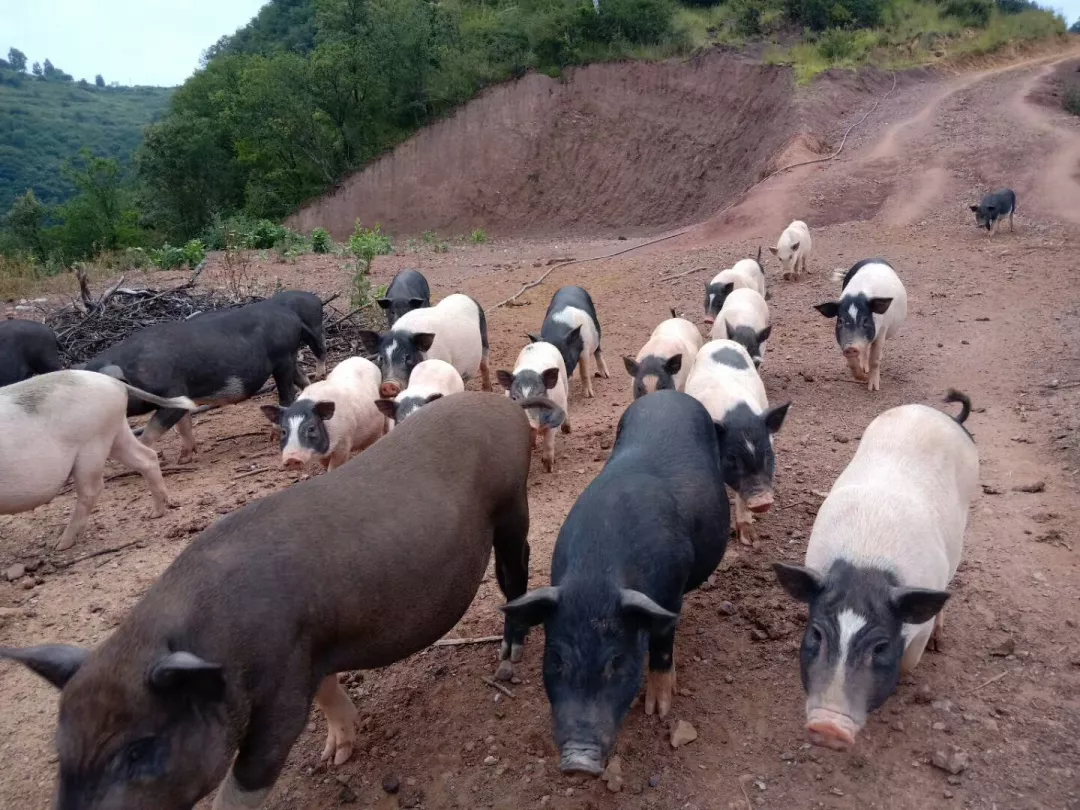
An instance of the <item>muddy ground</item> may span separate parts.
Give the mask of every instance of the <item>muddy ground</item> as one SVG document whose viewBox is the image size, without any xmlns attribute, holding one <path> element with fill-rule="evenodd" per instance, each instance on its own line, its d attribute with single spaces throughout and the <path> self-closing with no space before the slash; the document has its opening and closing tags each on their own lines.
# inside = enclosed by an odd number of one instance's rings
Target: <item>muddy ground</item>
<svg viewBox="0 0 1080 810">
<path fill-rule="evenodd" d="M 901 83 L 851 136 L 839 159 L 771 179 L 731 211 L 663 242 L 611 258 L 559 268 L 515 306 L 488 311 L 495 367 L 510 367 L 528 329 L 538 327 L 551 292 L 564 283 L 583 283 L 597 302 L 613 378 L 596 382 L 597 398 L 586 401 L 576 380 L 570 389 L 574 434 L 558 440 L 558 471 L 548 476 L 534 459 L 531 487 L 533 584 L 546 584 L 550 555 L 561 522 L 574 500 L 603 464 L 631 389 L 617 356 L 635 352 L 672 305 L 700 321 L 701 286 L 713 272 L 769 243 L 795 215 L 809 222 L 815 247 L 808 279 L 786 283 L 768 266 L 774 328 L 762 374 L 772 402 L 794 402 L 777 444 L 777 508 L 760 521 L 760 548 L 732 548 L 712 586 L 688 596 L 676 643 L 680 692 L 667 723 L 632 710 L 617 744 L 626 784 L 616 796 L 602 782 L 559 775 L 539 671 L 542 632 L 533 635 L 511 699 L 483 683 L 496 666 L 495 645 L 433 648 L 385 670 L 352 677 L 350 689 L 361 713 L 359 751 L 347 765 L 329 770 L 317 764 L 326 726 L 315 712 L 267 806 L 274 808 L 394 807 L 595 810 L 602 808 L 963 808 L 1080 809 L 1080 351 L 1080 121 L 1038 101 L 1057 71 L 1076 70 L 1075 60 L 1056 64 L 1047 60 L 947 79 L 924 75 Z M 805 741 L 797 653 L 805 611 L 782 595 L 769 570 L 773 559 L 800 560 L 817 507 L 871 419 L 886 408 L 908 402 L 938 403 L 949 386 L 969 393 L 977 409 L 968 422 L 981 451 L 983 492 L 974 503 L 940 653 L 930 653 L 867 727 L 850 755 L 809 748 Z M 280 471 L 255 401 L 206 414 L 196 422 L 201 451 L 194 464 L 170 471 L 167 481 L 181 505 L 156 522 L 147 519 L 149 496 L 138 479 L 110 481 L 85 537 L 68 553 L 49 552 L 74 502 L 70 493 L 29 514 L 0 518 L 0 570 L 23 563 L 36 570 L 0 588 L 0 644 L 99 641 L 193 536 L 220 515 L 297 480 L 299 475 Z M 849 378 L 827 322 L 811 308 L 839 290 L 827 272 L 868 256 L 883 256 L 898 268 L 911 298 L 905 330 L 886 347 L 881 392 L 872 395 Z M 489 307 L 548 269 L 549 258 L 605 256 L 641 241 L 500 240 L 439 255 L 422 248 L 377 262 L 380 279 L 410 264 L 427 272 L 437 295 L 466 290 Z M 54 774 L 55 693 L 14 665 L 0 669 L 0 808 L 47 808 Z M 321 258 L 259 267 L 263 277 L 327 292 L 344 287 L 342 260 Z M 1018 194 L 1016 229 L 987 239 L 966 207 L 985 191 L 1004 184 Z M 483 636 L 498 633 L 500 595 L 490 575 L 454 636 Z M 969 754 L 966 770 L 953 776 L 931 765 L 932 756 L 952 745 Z M 695 725 L 698 740 L 673 751 L 667 729 L 678 719 Z M 179 443 L 173 435 L 163 442 L 165 461 L 173 467 Z M 841 123 L 855 121 L 874 102 L 870 96 Z M 386 776 L 401 780 L 398 795 L 383 793 Z"/>
</svg>

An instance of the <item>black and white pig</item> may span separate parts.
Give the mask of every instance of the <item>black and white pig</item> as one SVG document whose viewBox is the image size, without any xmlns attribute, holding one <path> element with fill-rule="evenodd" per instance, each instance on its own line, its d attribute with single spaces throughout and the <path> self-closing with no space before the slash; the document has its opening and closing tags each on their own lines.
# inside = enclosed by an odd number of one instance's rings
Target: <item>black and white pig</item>
<svg viewBox="0 0 1080 810">
<path fill-rule="evenodd" d="M 285 408 L 295 400 L 297 371 L 296 355 L 303 343 L 315 353 L 319 344 L 316 337 L 300 318 L 288 308 L 266 301 L 224 311 L 207 313 L 183 322 L 155 324 L 140 330 L 83 364 L 86 369 L 111 375 L 143 390 L 164 398 L 185 396 L 200 404 L 230 404 L 252 397 L 272 375 L 277 388 L 279 404 Z M 130 398 L 127 415 L 137 415 L 156 409 L 140 440 L 151 448 L 162 434 L 176 425 L 181 438 L 180 464 L 189 461 L 195 453 L 195 442 L 189 412 L 162 406 Z"/>
<path fill-rule="evenodd" d="M 721 448 L 725 481 L 735 494 L 736 528 L 740 542 L 749 546 L 755 541 L 753 513 L 766 513 L 774 505 L 773 478 L 775 466 L 774 434 L 780 430 L 791 403 L 769 407 L 766 391 L 749 354 L 740 343 L 724 339 L 707 342 L 698 353 L 684 390 L 703 404 L 716 422 Z"/>
<path fill-rule="evenodd" d="M 978 487 L 979 464 L 977 447 L 962 425 L 971 411 L 969 399 L 952 390 L 946 400 L 964 404 L 957 418 L 919 403 L 895 407 L 877 416 L 866 429 L 854 456 L 817 512 L 803 567 L 776 563 L 775 570 L 781 585 L 793 598 L 809 604 L 810 615 L 801 650 L 801 680 L 807 693 L 807 729 L 811 743 L 839 750 L 849 749 L 870 713 L 884 704 L 902 675 L 915 669 L 929 640 L 940 630 L 948 586 L 960 562 L 969 505 Z"/>
<path fill-rule="evenodd" d="M 563 356 L 568 382 L 580 364 L 580 375 L 585 395 L 590 398 L 594 396 L 590 363 L 594 358 L 598 368 L 597 375 L 606 378 L 610 376 L 600 345 L 601 333 L 599 322 L 593 302 L 588 292 L 579 286 L 563 286 L 554 294 L 547 310 L 540 334 L 528 334 L 529 339 L 534 342 L 546 342 L 555 346 Z"/>
<path fill-rule="evenodd" d="M 440 359 L 453 366 L 465 382 L 480 373 L 483 391 L 492 391 L 491 376 L 488 361 L 489 348 L 486 317 L 479 303 L 466 294 L 452 294 L 434 306 L 409 311 L 396 320 L 392 329 L 382 334 L 367 330 L 359 333 L 365 350 L 380 369 L 382 376 L 380 397 L 392 400 L 408 386 L 413 368 L 426 359 Z"/>
<path fill-rule="evenodd" d="M 392 328 L 397 320 L 409 311 L 430 306 L 430 289 L 427 279 L 420 271 L 413 269 L 404 269 L 395 275 L 387 289 L 385 296 L 376 300 L 378 304 L 386 313 L 388 330 Z"/>
<path fill-rule="evenodd" d="M 220 783 L 214 810 L 254 810 L 263 804 L 306 725 L 313 700 L 327 717 L 329 732 L 323 758 L 341 764 L 350 757 L 356 741 L 356 708 L 336 677 L 342 671 L 385 667 L 425 648 L 453 628 L 473 601 L 494 548 L 496 580 L 508 599 L 527 592 L 528 563 L 530 427 L 520 405 L 494 394 L 462 393 L 429 404 L 359 456 L 335 470 L 279 491 L 222 517 L 186 547 L 108 638 L 91 650 L 56 643 L 22 649 L 0 648 L 0 656 L 20 661 L 61 690 L 56 746 L 60 764 L 53 807 L 67 810 L 189 810 Z M 504 621 L 504 659 L 518 658 L 526 632 Z M 402 509 L 402 492 L 423 493 Z"/>
<path fill-rule="evenodd" d="M 19 319 L 0 320 L 0 387 L 22 381 L 32 376 L 60 370 L 62 366 L 56 334 L 47 326 L 39 322 Z"/>
<path fill-rule="evenodd" d="M 868 391 L 880 391 L 880 370 L 885 340 L 899 331 L 907 315 L 907 296 L 906 289 L 893 268 L 884 259 L 865 259 L 858 262 L 845 272 L 841 268 L 832 272 L 833 281 L 842 280 L 841 299 L 820 304 L 815 307 L 823 316 L 836 319 L 835 330 L 836 338 L 854 378 L 861 382 L 867 382 Z"/>
<path fill-rule="evenodd" d="M 974 213 L 977 226 L 986 228 L 989 236 L 993 235 L 1001 218 L 1008 216 L 1010 231 L 1013 231 L 1013 217 L 1016 207 L 1016 196 L 1014 190 L 1006 188 L 985 195 L 979 204 L 970 206 L 970 210 Z"/>
<path fill-rule="evenodd" d="M 504 606 L 503 610 L 515 626 L 545 625 L 544 684 L 552 709 L 555 740 L 561 752 L 561 770 L 599 774 L 643 679 L 643 658 L 649 651 L 645 712 L 667 715 L 675 693 L 674 637 L 684 595 L 702 584 L 717 567 L 726 549 L 730 521 L 716 429 L 707 411 L 691 397 L 673 390 L 662 390 L 635 400 L 622 415 L 610 459 L 573 506 L 558 536 L 551 568 L 551 586 L 536 589 Z"/>
<path fill-rule="evenodd" d="M 283 306 L 294 312 L 311 332 L 315 346 L 311 349 L 316 361 L 315 375 L 320 379 L 326 376 L 326 354 L 323 311 L 323 303 L 317 294 L 295 290 L 283 290 L 276 293 L 268 299 L 271 304 Z M 297 384 L 301 389 L 310 383 L 298 368 Z"/>
</svg>

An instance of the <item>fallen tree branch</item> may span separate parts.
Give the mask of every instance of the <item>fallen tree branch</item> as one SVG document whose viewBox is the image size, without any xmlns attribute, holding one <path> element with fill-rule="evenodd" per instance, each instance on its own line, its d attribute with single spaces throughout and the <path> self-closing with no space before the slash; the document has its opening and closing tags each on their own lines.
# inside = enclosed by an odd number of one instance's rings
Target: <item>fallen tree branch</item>
<svg viewBox="0 0 1080 810">
<path fill-rule="evenodd" d="M 434 647 L 469 645 L 478 644 L 499 642 L 503 640 L 503 636 L 485 636 L 485 637 L 441 639 L 433 643 Z"/>
<path fill-rule="evenodd" d="M 987 680 L 968 692 L 965 696 L 970 695 L 993 683 L 1002 679 L 1008 674 L 1007 670 Z"/>
<path fill-rule="evenodd" d="M 514 693 L 506 687 L 496 681 L 492 677 L 482 675 L 480 678 L 486 684 L 496 689 L 507 696 L 511 698 L 515 697 Z"/>
<path fill-rule="evenodd" d="M 270 468 L 258 468 L 260 469 L 251 470 L 240 474 L 232 478 L 233 481 L 235 481 L 259 474 L 263 473 L 268 472 Z"/>
<path fill-rule="evenodd" d="M 120 551 L 136 545 L 142 541 L 134 540 L 120 545 L 103 549 L 74 558 L 66 562 L 57 563 L 56 567 L 61 569 L 69 567 L 80 562 Z"/>
</svg>

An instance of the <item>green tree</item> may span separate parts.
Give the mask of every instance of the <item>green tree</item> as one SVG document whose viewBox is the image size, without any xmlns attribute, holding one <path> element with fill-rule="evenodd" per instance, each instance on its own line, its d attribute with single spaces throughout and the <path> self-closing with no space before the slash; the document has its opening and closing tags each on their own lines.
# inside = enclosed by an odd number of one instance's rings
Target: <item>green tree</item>
<svg viewBox="0 0 1080 810">
<path fill-rule="evenodd" d="M 105 81 L 100 73 L 95 76 L 95 85 L 99 88 L 105 88 Z"/>
<path fill-rule="evenodd" d="M 25 72 L 27 67 L 27 58 L 25 54 L 19 50 L 11 46 L 8 53 L 8 61 L 13 69 L 19 72 Z"/>
<path fill-rule="evenodd" d="M 56 69 L 49 59 L 46 58 L 42 66 L 42 75 L 47 79 L 51 78 L 57 73 Z"/>
<path fill-rule="evenodd" d="M 36 76 L 42 76 L 43 72 L 42 65 L 38 62 L 34 62 L 32 68 L 32 73 Z"/>
<path fill-rule="evenodd" d="M 47 208 L 38 200 L 32 189 L 28 189 L 22 196 L 16 198 L 5 219 L 8 229 L 20 247 L 42 262 L 46 259 L 47 253 L 44 234 L 44 227 L 48 212 Z"/>
<path fill-rule="evenodd" d="M 62 170 L 63 176 L 78 189 L 78 195 L 57 210 L 63 221 L 60 237 L 65 258 L 72 260 L 93 257 L 97 252 L 133 245 L 139 243 L 138 215 L 123 184 L 121 168 L 117 160 L 94 156 L 88 149 L 82 149 L 76 158 L 66 163 Z"/>
</svg>

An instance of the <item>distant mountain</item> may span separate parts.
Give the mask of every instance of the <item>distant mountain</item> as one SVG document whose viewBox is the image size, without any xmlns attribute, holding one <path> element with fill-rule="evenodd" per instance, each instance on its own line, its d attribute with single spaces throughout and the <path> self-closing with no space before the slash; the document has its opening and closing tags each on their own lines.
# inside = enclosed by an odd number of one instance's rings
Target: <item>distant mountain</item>
<svg viewBox="0 0 1080 810">
<path fill-rule="evenodd" d="M 0 67 L 0 216 L 7 212 L 15 198 L 32 186 L 39 200 L 51 205 L 65 201 L 74 190 L 61 175 L 61 165 L 85 146 L 99 156 L 117 158 L 124 166 L 129 165 L 134 150 L 142 144 L 144 127 L 162 117 L 174 88 L 105 86 L 73 81 L 59 70 L 50 79 Z"/>
</svg>

